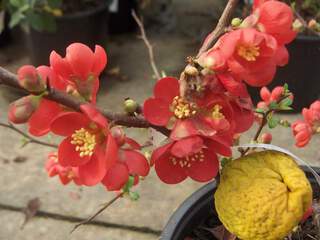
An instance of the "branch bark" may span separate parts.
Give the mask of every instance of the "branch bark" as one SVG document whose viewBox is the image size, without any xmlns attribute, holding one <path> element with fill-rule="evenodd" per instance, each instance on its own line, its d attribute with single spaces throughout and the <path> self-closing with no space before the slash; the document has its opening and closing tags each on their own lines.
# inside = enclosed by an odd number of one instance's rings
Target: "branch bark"
<svg viewBox="0 0 320 240">
<path fill-rule="evenodd" d="M 110 121 L 111 121 L 115 124 L 124 126 L 128 127 L 145 128 L 153 128 L 158 131 L 168 136 L 170 131 L 166 128 L 153 125 L 146 121 L 143 117 L 137 116 L 130 116 L 126 114 L 110 112 L 110 111 L 99 109 L 102 114 Z M 86 103 L 79 100 L 63 92 L 56 89 L 50 88 L 48 94 L 45 98 L 59 103 L 76 111 L 80 111 L 80 105 Z M 0 83 L 22 90 L 27 94 L 29 93 L 23 89 L 19 84 L 16 75 L 8 71 L 1 67 L 0 68 Z M 36 94 L 38 93 L 33 93 Z"/>
<path fill-rule="evenodd" d="M 236 7 L 239 0 L 229 0 L 221 16 L 215 29 L 208 35 L 199 51 L 197 55 L 197 58 L 203 53 L 208 50 L 217 39 L 225 32 L 226 28 L 229 24 Z"/>
</svg>

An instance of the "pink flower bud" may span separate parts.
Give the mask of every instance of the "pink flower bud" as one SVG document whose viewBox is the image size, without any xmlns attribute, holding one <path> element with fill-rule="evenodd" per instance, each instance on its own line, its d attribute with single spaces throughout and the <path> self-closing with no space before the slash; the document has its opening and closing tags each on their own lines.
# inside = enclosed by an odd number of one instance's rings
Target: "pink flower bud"
<svg viewBox="0 0 320 240">
<path fill-rule="evenodd" d="M 271 94 L 267 87 L 262 87 L 260 91 L 260 95 L 263 101 L 268 102 L 270 98 Z"/>
<path fill-rule="evenodd" d="M 18 124 L 26 123 L 37 108 L 39 104 L 40 98 L 32 95 L 30 95 L 25 97 L 21 98 L 10 104 L 9 109 L 8 116 L 9 120 L 13 123 Z"/>
<path fill-rule="evenodd" d="M 122 128 L 120 127 L 114 127 L 111 129 L 111 133 L 114 138 L 119 146 L 121 146 L 125 144 L 125 141 L 126 137 L 124 132 Z"/>
<path fill-rule="evenodd" d="M 269 133 L 263 133 L 261 136 L 261 142 L 266 144 L 270 144 L 272 141 L 272 135 Z"/>
<path fill-rule="evenodd" d="M 45 90 L 46 88 L 46 77 L 48 77 L 50 69 L 47 67 L 41 66 L 43 67 L 39 67 L 39 71 L 33 66 L 30 65 L 26 65 L 21 67 L 18 71 L 18 79 L 20 86 L 21 86 L 27 90 L 33 92 L 41 92 Z"/>
<path fill-rule="evenodd" d="M 278 101 L 284 93 L 284 88 L 282 86 L 278 86 L 276 87 L 272 90 L 271 97 L 271 101 Z"/>
</svg>

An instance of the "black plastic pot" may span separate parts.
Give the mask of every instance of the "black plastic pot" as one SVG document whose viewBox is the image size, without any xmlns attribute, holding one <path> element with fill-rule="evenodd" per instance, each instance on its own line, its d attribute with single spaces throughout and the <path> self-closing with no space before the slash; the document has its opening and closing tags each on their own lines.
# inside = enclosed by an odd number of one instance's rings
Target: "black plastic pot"
<svg viewBox="0 0 320 240">
<path fill-rule="evenodd" d="M 109 26 L 109 33 L 112 34 L 120 34 L 125 33 L 132 32 L 136 30 L 137 25 L 131 14 L 133 10 L 137 11 L 137 1 L 135 0 L 118 0 L 118 7 L 116 12 L 114 12 L 110 13 Z"/>
<path fill-rule="evenodd" d="M 275 86 L 283 85 L 284 83 L 288 83 L 290 90 L 295 94 L 293 107 L 296 112 L 300 111 L 304 107 L 308 107 L 314 101 L 320 98 L 320 37 L 316 36 L 306 36 L 300 35 L 293 42 L 288 45 L 288 49 L 290 56 L 289 64 L 284 67 L 279 67 L 274 80 L 270 86 L 271 90 Z M 255 102 L 259 101 L 259 90 L 250 88 L 252 89 L 249 90 Z"/>
<path fill-rule="evenodd" d="M 5 46 L 11 42 L 11 33 L 8 25 L 10 18 L 9 14 L 6 12 L 5 11 L 4 24 L 4 28 L 3 30 L 0 34 L 0 47 L 1 47 Z"/>
<path fill-rule="evenodd" d="M 183 240 L 195 229 L 211 216 L 216 218 L 216 222 L 220 222 L 217 216 L 214 205 L 214 195 L 217 185 L 215 181 L 209 183 L 192 194 L 189 198 L 184 201 L 171 217 L 163 230 L 160 239 L 163 240 Z M 311 173 L 307 168 L 303 167 L 306 174 L 313 187 L 314 193 L 320 194 L 320 190 L 313 175 Z M 319 174 L 320 174 L 320 168 L 314 168 Z"/>
<path fill-rule="evenodd" d="M 104 3 L 95 9 L 90 10 L 56 18 L 57 26 L 57 30 L 55 33 L 41 32 L 35 30 L 31 28 L 29 34 L 27 34 L 27 41 L 30 54 L 31 60 L 34 65 L 49 64 L 49 55 L 52 50 L 64 55 L 66 47 L 71 43 L 76 42 L 83 43 L 93 48 L 95 44 L 105 45 L 107 35 L 108 13 L 109 1 L 104 1 Z"/>
</svg>

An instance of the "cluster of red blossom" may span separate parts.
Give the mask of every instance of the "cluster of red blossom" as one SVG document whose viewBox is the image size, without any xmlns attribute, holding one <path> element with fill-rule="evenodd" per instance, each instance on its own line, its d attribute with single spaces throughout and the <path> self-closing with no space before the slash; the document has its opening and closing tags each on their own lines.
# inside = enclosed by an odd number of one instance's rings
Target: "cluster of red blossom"
<svg viewBox="0 0 320 240">
<path fill-rule="evenodd" d="M 49 176 L 59 175 L 62 183 L 66 184 L 72 181 L 79 185 L 92 186 L 101 183 L 109 190 L 119 190 L 125 186 L 130 176 L 134 179 L 134 184 L 138 183 L 140 176 L 146 176 L 153 165 L 160 179 L 169 184 L 179 183 L 188 177 L 201 182 L 208 181 L 215 177 L 219 169 L 219 163 L 217 155 L 230 156 L 235 136 L 249 129 L 252 125 L 255 118 L 251 99 L 247 90 L 246 84 L 257 87 L 266 85 L 271 82 L 275 74 L 277 66 L 285 65 L 288 61 L 288 53 L 285 45 L 294 39 L 296 34 L 292 29 L 293 13 L 286 4 L 274 0 L 254 1 L 252 14 L 242 21 L 233 21 L 233 25 L 217 42 L 213 47 L 191 62 L 184 72 L 184 78 L 187 83 L 187 94 L 182 94 L 182 85 L 177 78 L 168 77 L 158 80 L 154 88 L 154 96 L 144 101 L 143 112 L 145 119 L 154 125 L 170 128 L 170 135 L 164 145 L 153 150 L 150 164 L 144 155 L 140 153 L 141 147 L 136 141 L 127 137 L 121 127 L 111 125 L 105 117 L 95 108 L 96 96 L 99 86 L 99 76 L 107 64 L 106 52 L 98 45 L 94 51 L 79 42 L 68 46 L 64 59 L 54 51 L 50 57 L 50 66 L 43 66 L 36 68 L 32 66 L 24 66 L 18 72 L 19 84 L 33 94 L 14 102 L 10 107 L 9 118 L 12 123 L 28 123 L 30 133 L 36 136 L 42 136 L 50 132 L 63 137 L 57 153 L 50 153 L 46 166 Z M 300 146 L 305 144 L 313 131 L 319 131 L 319 126 L 314 124 L 320 120 L 320 101 L 304 112 L 305 122 L 300 121 L 294 124 L 294 132 Z M 89 103 L 80 106 L 80 111 L 76 112 L 53 101 L 43 98 L 47 93 L 48 88 L 57 89 Z M 266 108 L 273 101 L 277 101 L 283 93 L 283 88 L 277 88 L 271 93 L 264 87 L 261 92 L 263 101 L 258 108 Z"/>
<path fill-rule="evenodd" d="M 255 87 L 268 85 L 272 80 L 276 71 L 276 67 L 285 65 L 288 61 L 288 53 L 285 45 L 293 40 L 297 34 L 292 30 L 293 15 L 291 8 L 284 3 L 273 0 L 269 1 L 255 1 L 252 14 L 245 19 L 234 24 L 233 28 L 222 36 L 213 47 L 203 54 L 190 66 L 185 69 L 186 78 L 190 77 L 195 90 L 190 92 L 185 96 L 179 95 L 179 79 L 167 77 L 158 81 L 154 89 L 154 96 L 145 101 L 143 110 L 145 118 L 152 124 L 166 127 L 171 129 L 170 139 L 168 143 L 153 152 L 151 163 L 155 165 L 155 170 L 162 181 L 172 184 L 180 182 L 189 177 L 197 181 L 207 181 L 216 176 L 219 168 L 219 163 L 217 159 L 217 154 L 230 156 L 234 136 L 249 129 L 254 121 L 254 115 L 250 98 L 245 83 Z M 278 97 L 270 94 L 268 101 L 275 97 L 277 98 L 282 94 L 281 90 Z"/>
<path fill-rule="evenodd" d="M 96 96 L 99 86 L 99 76 L 107 64 L 107 57 L 105 51 L 98 45 L 93 53 L 90 48 L 80 43 L 74 43 L 67 48 L 65 59 L 55 52 L 50 54 L 50 67 L 44 66 L 36 68 L 32 66 L 24 66 L 18 70 L 19 84 L 30 92 L 34 93 L 11 104 L 9 111 L 9 120 L 14 123 L 28 123 L 30 133 L 35 136 L 42 136 L 50 132 L 64 138 L 60 144 L 57 153 L 50 153 L 46 166 L 49 176 L 59 175 L 61 182 L 66 184 L 73 180 L 78 185 L 92 186 L 102 182 L 108 190 L 120 190 L 127 182 L 130 176 L 134 177 L 134 183 L 138 184 L 139 176 L 146 176 L 149 171 L 149 164 L 144 155 L 139 152 L 141 145 L 126 136 L 122 128 L 109 126 L 108 120 L 95 109 Z M 80 106 L 82 112 L 75 112 L 55 102 L 41 97 L 46 94 L 47 86 L 63 91 L 77 98 L 91 102 Z"/>
</svg>

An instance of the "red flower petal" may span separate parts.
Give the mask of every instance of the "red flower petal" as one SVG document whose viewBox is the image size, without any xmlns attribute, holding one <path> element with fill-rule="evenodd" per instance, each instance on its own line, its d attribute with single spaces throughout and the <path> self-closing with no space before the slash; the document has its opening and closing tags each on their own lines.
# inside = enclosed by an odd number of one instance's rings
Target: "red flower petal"
<svg viewBox="0 0 320 240">
<path fill-rule="evenodd" d="M 63 77 L 64 78 L 70 78 L 68 77 L 72 74 L 72 70 L 71 67 L 68 62 L 64 59 L 57 53 L 54 51 L 52 51 L 50 55 L 50 65 L 56 73 Z"/>
<path fill-rule="evenodd" d="M 187 174 L 186 174 L 184 169 L 178 164 L 174 165 L 171 159 L 171 157 L 172 157 L 170 153 L 166 153 L 156 160 L 155 165 L 155 170 L 159 178 L 164 182 L 168 184 L 175 184 L 181 182 L 187 178 Z"/>
<path fill-rule="evenodd" d="M 159 147 L 153 151 L 150 162 L 150 166 L 153 166 L 155 162 L 159 158 L 165 153 L 167 152 L 170 147 L 175 143 L 173 142 L 170 143 L 163 146 Z"/>
<path fill-rule="evenodd" d="M 202 138 L 198 136 L 193 136 L 195 137 L 191 137 L 179 140 L 180 141 L 175 142 L 171 149 L 171 154 L 175 156 L 175 157 L 182 158 L 200 151 L 201 150 L 203 146 L 203 142 Z"/>
<path fill-rule="evenodd" d="M 106 148 L 105 157 L 106 155 L 106 166 L 107 170 L 113 166 L 118 160 L 118 148 L 119 150 L 116 140 L 111 136 L 113 135 L 109 134 L 107 139 Z"/>
<path fill-rule="evenodd" d="M 91 121 L 96 123 L 97 124 L 102 128 L 107 128 L 108 126 L 108 122 L 107 120 L 96 107 L 92 104 L 82 104 L 80 107 L 81 110 Z"/>
<path fill-rule="evenodd" d="M 232 151 L 231 150 L 230 145 L 226 145 L 222 142 L 217 141 L 209 139 L 206 139 L 205 144 L 209 150 L 209 151 L 217 153 L 224 156 L 230 157 L 232 155 Z"/>
<path fill-rule="evenodd" d="M 219 74 L 218 77 L 220 81 L 228 92 L 235 96 L 243 97 L 247 97 L 249 95 L 247 89 L 246 85 L 241 82 L 237 81 L 229 74 Z"/>
<path fill-rule="evenodd" d="M 29 133 L 35 136 L 41 136 L 47 134 L 50 130 L 50 126 L 51 122 L 62 110 L 59 104 L 55 103 L 55 102 L 44 99 L 42 99 L 38 108 L 32 115 L 28 122 L 29 126 Z"/>
<path fill-rule="evenodd" d="M 237 104 L 233 103 L 232 104 L 234 112 L 234 116 L 237 116 L 234 118 L 235 122 L 235 131 L 236 133 L 240 133 L 244 132 L 249 129 L 252 125 L 254 121 L 254 115 L 253 111 L 248 110 L 240 108 Z"/>
<path fill-rule="evenodd" d="M 106 167 L 106 160 L 103 149 L 101 147 L 97 146 L 94 153 L 91 158 L 89 162 L 88 161 L 85 165 L 79 166 L 79 177 L 81 180 L 82 184 L 86 185 L 87 186 L 93 186 L 99 183 L 103 179 L 105 175 L 107 170 Z"/>
<path fill-rule="evenodd" d="M 125 163 L 127 166 L 131 175 L 147 176 L 149 172 L 149 165 L 145 156 L 138 152 L 130 150 L 120 150 L 119 153 L 119 160 Z"/>
<path fill-rule="evenodd" d="M 62 136 L 68 136 L 72 135 L 75 131 L 85 127 L 90 123 L 90 121 L 84 114 L 76 112 L 63 112 L 53 119 L 51 123 L 50 130 L 55 134 Z"/>
<path fill-rule="evenodd" d="M 197 161 L 193 162 L 190 168 L 185 168 L 187 173 L 189 177 L 196 181 L 202 182 L 206 182 L 212 180 L 217 175 L 219 168 L 219 163 L 218 159 L 216 155 L 213 151 L 205 150 L 206 149 L 203 150 L 204 154 L 204 160 L 203 162 Z"/>
<path fill-rule="evenodd" d="M 159 98 L 165 101 L 170 104 L 172 103 L 174 97 L 179 96 L 179 83 L 178 79 L 171 77 L 166 77 L 159 80 L 158 80 L 154 88 L 154 94 L 155 98 Z"/>
<path fill-rule="evenodd" d="M 279 46 L 276 52 L 275 57 L 276 64 L 279 66 L 283 66 L 287 64 L 288 64 L 289 58 L 289 53 L 286 47 L 284 46 Z"/>
<path fill-rule="evenodd" d="M 109 191 L 114 191 L 119 190 L 125 185 L 129 178 L 129 173 L 128 169 L 126 165 L 122 163 L 118 163 L 113 166 L 113 167 L 109 169 L 106 175 L 102 181 L 102 183 L 106 186 Z"/>
<path fill-rule="evenodd" d="M 93 68 L 92 70 L 96 77 L 98 77 L 105 67 L 106 67 L 107 63 L 107 56 L 105 50 L 101 46 L 97 45 L 95 47 L 94 57 L 94 61 Z"/>
<path fill-rule="evenodd" d="M 139 143 L 132 139 L 127 137 L 124 137 L 124 139 L 125 143 L 129 145 L 130 149 L 135 150 L 139 150 L 141 149 L 141 145 Z"/>
<path fill-rule="evenodd" d="M 75 75 L 81 77 L 81 80 L 86 81 L 90 73 L 92 73 L 92 69 L 95 59 L 94 60 L 94 55 L 91 49 L 87 46 L 83 44 L 79 43 L 74 43 L 70 45 L 69 45 L 66 50 L 66 59 L 69 63 Z"/>
<path fill-rule="evenodd" d="M 63 166 L 68 166 L 77 167 L 86 164 L 91 158 L 90 156 L 86 156 L 80 157 L 79 151 L 78 153 L 76 150 L 76 146 L 72 144 L 71 145 L 72 138 L 70 137 L 66 137 L 60 144 L 58 150 L 58 159 L 59 163 Z"/>
<path fill-rule="evenodd" d="M 144 102 L 144 106 L 143 110 L 146 120 L 152 124 L 159 126 L 166 126 L 169 120 L 173 115 L 174 114 L 170 111 L 168 103 L 161 99 L 149 98 Z"/>
<path fill-rule="evenodd" d="M 197 135 L 203 132 L 202 131 L 203 129 L 206 133 L 210 134 L 213 132 L 211 131 L 202 124 L 201 126 L 198 121 L 194 121 L 186 119 L 187 120 L 177 120 L 175 124 L 170 135 L 170 138 L 173 140 L 179 140 L 188 137 Z"/>
</svg>

